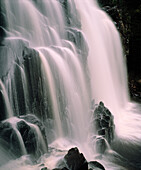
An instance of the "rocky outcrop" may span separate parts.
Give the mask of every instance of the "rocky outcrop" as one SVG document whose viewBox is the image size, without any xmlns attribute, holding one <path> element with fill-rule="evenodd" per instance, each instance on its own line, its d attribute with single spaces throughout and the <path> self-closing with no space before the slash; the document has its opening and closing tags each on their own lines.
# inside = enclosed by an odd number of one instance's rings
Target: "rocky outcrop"
<svg viewBox="0 0 141 170">
<path fill-rule="evenodd" d="M 38 52 L 34 49 L 30 48 L 28 42 L 25 40 L 18 38 L 7 38 L 2 41 L 3 45 L 0 45 L 0 61 L 1 65 L 0 70 L 0 78 L 5 86 L 10 102 L 12 108 L 14 113 L 18 113 L 18 115 L 21 115 L 27 113 L 33 113 L 40 118 L 44 120 L 44 118 L 48 117 L 52 118 L 52 115 L 50 111 L 49 113 L 49 105 L 51 105 L 49 100 L 49 95 L 47 99 L 47 90 L 45 90 L 43 80 L 41 64 L 41 60 Z M 6 117 L 7 119 L 5 111 L 6 112 L 4 107 L 1 92 L 0 93 L 0 105 L 1 111 L 0 116 L 0 120 L 4 120 Z"/>
<path fill-rule="evenodd" d="M 43 147 L 41 150 L 44 152 L 46 151 L 44 151 L 44 147 L 46 148 L 46 150 L 48 146 L 47 139 L 45 126 L 43 124 L 35 115 L 29 114 L 28 115 L 24 115 L 19 117 L 21 119 L 26 120 L 24 121 L 21 120 L 17 125 L 18 128 L 23 138 L 24 140 L 25 138 L 25 142 L 23 142 L 27 144 L 26 140 L 29 138 L 30 139 L 32 139 L 32 136 L 31 138 L 25 135 L 27 134 L 24 134 L 28 132 L 24 129 L 27 129 L 23 127 L 26 125 L 27 127 L 26 122 L 30 123 L 29 124 L 28 127 L 31 123 L 33 126 L 34 124 L 33 129 L 35 128 L 35 132 L 36 130 L 38 134 L 37 135 L 43 143 L 41 145 L 44 143 L 44 145 L 46 146 L 40 146 Z M 31 152 L 30 150 L 32 147 L 27 147 L 29 146 L 25 147 L 30 149 L 27 149 Z M 29 135 L 31 135 L 30 132 Z M 30 140 L 29 142 L 31 143 Z"/>
<path fill-rule="evenodd" d="M 88 163 L 85 158 L 83 154 L 81 152 L 80 154 L 78 148 L 73 148 L 69 150 L 67 154 L 67 156 L 66 154 L 64 158 L 67 168 L 70 170 L 87 170 L 88 168 Z"/>
<path fill-rule="evenodd" d="M 96 148 L 97 152 L 103 154 L 107 148 L 112 142 L 114 138 L 114 131 L 115 127 L 114 122 L 114 118 L 110 111 L 105 107 L 103 102 L 100 102 L 98 106 L 96 106 L 93 114 L 94 122 L 93 121 L 94 127 L 94 131 L 96 131 L 95 141 L 96 145 Z"/>
<path fill-rule="evenodd" d="M 29 154 L 37 158 L 38 157 L 42 154 L 46 152 L 47 152 L 47 139 L 45 136 L 45 129 L 43 125 L 38 118 L 32 115 L 27 115 L 20 118 L 14 117 L 1 122 L 0 125 L 0 138 L 1 138 L 6 142 L 8 147 L 7 148 L 8 152 L 14 153 L 17 157 L 18 157 L 24 154 Z M 42 134 L 44 134 L 44 138 L 43 136 Z"/>
<path fill-rule="evenodd" d="M 76 146 L 75 148 L 71 148 L 66 155 L 65 154 L 64 161 L 66 166 L 62 169 L 59 170 L 68 170 L 66 169 L 73 170 L 89 170 L 87 169 L 95 170 L 93 169 L 105 170 L 105 167 L 104 169 L 103 165 L 96 161 L 87 162 L 87 161 L 83 154 L 79 152 L 78 148 Z"/>
</svg>

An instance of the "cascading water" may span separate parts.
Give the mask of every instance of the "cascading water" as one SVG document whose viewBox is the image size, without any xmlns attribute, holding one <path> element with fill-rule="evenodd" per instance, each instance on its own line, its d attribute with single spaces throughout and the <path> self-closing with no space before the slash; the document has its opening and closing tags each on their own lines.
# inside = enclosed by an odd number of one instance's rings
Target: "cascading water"
<svg viewBox="0 0 141 170">
<path fill-rule="evenodd" d="M 126 70 L 124 59 L 123 57 L 121 44 L 119 35 L 113 23 L 108 16 L 104 12 L 100 10 L 97 4 L 94 5 L 93 0 L 81 2 L 81 0 L 76 2 L 77 6 L 80 12 L 82 27 L 82 29 L 86 36 L 89 48 L 88 63 L 91 76 L 92 95 L 95 99 L 97 103 L 102 100 L 112 110 L 114 114 L 118 108 L 124 107 L 125 103 L 127 103 L 128 99 Z"/>
<path fill-rule="evenodd" d="M 6 36 L 2 42 L 0 50 L 1 57 L 0 60 L 6 67 L 1 67 L 0 82 L 0 88 L 5 105 L 7 115 L 4 119 L 11 117 L 10 119 L 6 120 L 1 119 L 2 123 L 10 122 L 18 137 L 23 153 L 28 153 L 24 145 L 30 141 L 24 142 L 25 138 L 21 136 L 23 127 L 28 131 L 30 128 L 37 133 L 38 139 L 41 146 L 41 150 L 47 151 L 42 134 L 38 127 L 33 125 L 30 121 L 26 123 L 26 118 L 22 121 L 22 116 L 31 113 L 39 117 L 46 126 L 48 140 L 51 148 L 56 148 L 49 156 L 43 156 L 41 160 L 48 168 L 53 169 L 57 161 L 63 157 L 67 149 L 73 146 L 78 146 L 80 150 L 84 153 L 88 161 L 93 160 L 96 154 L 94 147 L 93 137 L 95 139 L 96 132 L 91 125 L 93 116 L 90 110 L 91 100 L 94 99 L 96 103 L 103 101 L 105 105 L 109 108 L 114 115 L 115 119 L 116 132 L 118 140 L 126 139 L 127 143 L 139 144 L 141 131 L 141 116 L 133 113 L 126 113 L 126 108 L 129 103 L 126 69 L 119 35 L 114 25 L 109 17 L 104 12 L 100 10 L 96 1 L 88 0 L 70 0 L 66 1 L 56 0 L 6 0 L 1 2 L 3 14 L 6 24 L 5 32 Z M 22 157 L 19 163 L 13 162 L 8 165 L 3 165 L 2 170 L 14 164 L 13 170 L 20 168 L 27 169 L 39 169 L 39 166 L 26 166 L 26 158 Z M 108 169 L 122 169 L 121 165 L 110 164 L 105 158 L 103 162 Z M 115 152 L 109 151 L 109 155 L 117 155 Z M 57 152 L 58 149 L 62 150 L 62 154 Z M 136 127 L 137 132 L 133 133 Z M 8 52 L 4 52 L 6 47 Z M 4 56 L 8 56 L 7 58 L 3 59 Z M 14 115 L 20 118 L 12 117 Z"/>
<path fill-rule="evenodd" d="M 10 105 L 7 93 L 4 85 L 2 81 L 0 80 L 1 93 L 4 100 L 5 107 L 6 109 L 6 114 L 7 112 L 6 117 L 7 118 L 9 118 L 13 116 L 13 111 Z"/>
</svg>

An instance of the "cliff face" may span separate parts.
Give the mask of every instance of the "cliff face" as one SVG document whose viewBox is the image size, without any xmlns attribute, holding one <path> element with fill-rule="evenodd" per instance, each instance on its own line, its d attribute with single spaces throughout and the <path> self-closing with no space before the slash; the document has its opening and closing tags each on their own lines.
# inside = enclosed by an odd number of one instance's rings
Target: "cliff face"
<svg viewBox="0 0 141 170">
<path fill-rule="evenodd" d="M 129 87 L 131 95 L 134 99 L 136 95 L 141 101 L 141 19 L 141 1 L 135 0 L 134 1 L 130 0 L 126 1 L 127 0 L 99 0 L 99 2 L 101 6 L 112 18 L 115 23 L 115 24 L 121 35 L 121 37 L 125 54 L 127 61 L 128 72 L 129 78 Z"/>
</svg>

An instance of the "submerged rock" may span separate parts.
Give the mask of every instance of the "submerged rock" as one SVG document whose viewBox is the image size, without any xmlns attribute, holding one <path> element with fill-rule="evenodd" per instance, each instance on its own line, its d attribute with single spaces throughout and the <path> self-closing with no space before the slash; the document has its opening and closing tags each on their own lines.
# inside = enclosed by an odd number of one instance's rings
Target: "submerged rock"
<svg viewBox="0 0 141 170">
<path fill-rule="evenodd" d="M 78 148 L 76 146 L 75 148 L 71 148 L 65 156 L 64 158 L 66 165 L 69 170 L 88 170 L 88 163 L 83 154 L 79 152 Z"/>
</svg>

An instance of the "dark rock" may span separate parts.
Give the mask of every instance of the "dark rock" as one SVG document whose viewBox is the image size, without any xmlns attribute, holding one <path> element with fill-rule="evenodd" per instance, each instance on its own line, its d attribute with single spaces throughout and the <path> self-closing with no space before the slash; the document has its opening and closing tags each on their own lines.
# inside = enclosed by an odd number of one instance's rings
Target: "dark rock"
<svg viewBox="0 0 141 170">
<path fill-rule="evenodd" d="M 40 129 L 42 132 L 44 136 L 45 134 L 45 128 L 43 124 L 36 116 L 32 114 L 27 114 L 29 115 L 23 115 L 18 117 L 21 119 L 23 119 L 30 123 L 37 125 Z"/>
<path fill-rule="evenodd" d="M 3 43 L 2 43 L 4 39 L 6 36 L 6 32 L 3 27 L 0 26 L 0 46 L 3 46 Z M 0 17 L 1 19 L 1 14 Z"/>
<path fill-rule="evenodd" d="M 6 114 L 7 116 L 5 103 L 4 99 L 3 94 L 0 88 L 0 121 L 1 121 L 5 119 L 6 119 Z"/>
<path fill-rule="evenodd" d="M 88 54 L 88 44 L 87 44 L 83 34 L 82 33 L 82 32 L 77 29 L 71 28 L 70 29 L 69 28 L 67 32 L 68 36 L 68 39 L 72 42 L 77 46 L 77 49 L 79 49 L 78 52 L 79 54 L 83 54 L 84 57 L 85 55 L 85 58 L 81 61 L 83 61 L 82 64 L 83 62 L 86 63 L 86 61 Z"/>
<path fill-rule="evenodd" d="M 34 129 L 33 129 L 24 121 L 20 121 L 17 123 L 17 127 L 22 137 L 23 141 L 25 145 L 25 147 L 27 151 L 28 154 L 36 154 L 36 152 L 38 148 L 37 148 L 38 146 L 37 141 L 38 143 L 37 139 L 36 134 L 34 131 Z"/>
<path fill-rule="evenodd" d="M 106 129 L 102 129 L 98 130 L 98 135 L 105 136 L 106 134 Z"/>
<path fill-rule="evenodd" d="M 109 122 L 105 121 L 107 120 L 101 119 L 101 122 L 102 128 L 109 128 Z"/>
<path fill-rule="evenodd" d="M 45 167 L 40 170 L 49 170 L 47 169 L 49 168 Z"/>
<path fill-rule="evenodd" d="M 44 120 L 48 117 L 48 118 L 52 118 L 51 105 L 50 100 L 47 89 L 45 91 L 44 85 L 41 66 L 41 60 L 38 51 L 29 47 L 29 45 L 28 41 L 18 38 L 8 38 L 3 40 L 3 46 L 0 46 L 0 61 L 1 65 L 0 70 L 0 78 L 5 86 L 7 87 L 11 87 L 7 90 L 8 95 L 11 100 L 11 103 L 10 103 L 14 113 L 18 113 L 18 115 L 22 115 L 25 113 L 33 113 L 41 119 Z M 1 121 L 2 120 L 6 118 L 5 113 L 6 112 L 4 106 L 3 108 L 1 93 L 0 95 L 0 107 L 2 112 L 0 116 Z"/>
<path fill-rule="evenodd" d="M 25 120 L 14 117 L 6 120 L 0 123 L 0 138 L 4 138 L 3 139 L 9 146 L 9 148 L 7 148 L 8 151 L 13 153 L 18 157 L 24 154 L 26 154 L 26 152 L 34 157 L 38 158 L 42 154 L 46 152 L 47 152 L 47 139 L 42 137 L 42 133 L 44 134 L 45 132 L 42 124 L 40 123 L 40 127 L 37 125 L 39 124 L 39 120 L 34 116 L 34 121 L 29 123 Z M 38 120 L 38 124 L 33 124 L 36 119 L 36 121 Z M 28 115 L 25 116 L 27 119 Z M 30 118 L 31 116 L 31 115 L 29 116 Z M 40 128 L 41 126 L 43 127 L 41 128 Z"/>
<path fill-rule="evenodd" d="M 97 134 L 100 135 L 105 136 L 105 139 L 110 143 L 111 143 L 114 136 L 114 127 L 115 129 L 113 117 L 111 113 L 104 105 L 104 103 L 100 102 L 98 106 L 95 108 L 94 113 L 94 128 L 97 130 Z M 112 136 L 112 138 L 107 138 L 110 136 Z M 111 133 L 113 134 L 108 134 Z"/>
<path fill-rule="evenodd" d="M 2 122 L 0 124 L 0 138 L 3 139 L 4 142 L 3 143 L 5 142 L 6 147 L 7 145 L 6 149 L 7 147 L 7 152 L 9 152 L 15 155 L 15 156 L 19 156 L 18 157 L 22 155 L 22 151 L 21 149 L 20 142 L 19 140 L 16 132 L 10 123 L 6 121 Z"/>
<path fill-rule="evenodd" d="M 97 168 L 102 169 L 100 170 L 105 170 L 104 166 L 98 162 L 96 161 L 92 161 L 88 163 L 90 168 L 94 169 Z"/>
<path fill-rule="evenodd" d="M 88 170 L 88 164 L 85 158 L 81 152 L 80 154 L 78 148 L 73 148 L 69 150 L 67 154 L 66 154 L 64 158 L 66 165 L 69 170 Z"/>
<path fill-rule="evenodd" d="M 26 115 L 20 116 L 21 119 L 23 119 L 28 122 L 38 126 L 40 130 L 46 145 L 46 147 L 48 147 L 48 143 L 47 140 L 45 127 L 41 121 L 34 115 L 30 114 Z"/>
<path fill-rule="evenodd" d="M 100 102 L 99 105 L 97 105 L 94 111 L 93 118 L 94 116 L 94 122 L 93 120 L 94 127 L 94 131 L 95 129 L 98 136 L 95 138 L 96 142 L 97 153 L 98 152 L 102 154 L 104 153 L 107 148 L 107 144 L 106 141 L 110 144 L 111 144 L 114 138 L 114 128 L 115 130 L 114 120 L 113 120 L 114 118 L 110 111 L 105 107 L 103 102 Z"/>
</svg>

